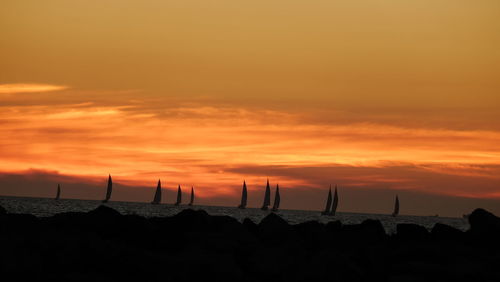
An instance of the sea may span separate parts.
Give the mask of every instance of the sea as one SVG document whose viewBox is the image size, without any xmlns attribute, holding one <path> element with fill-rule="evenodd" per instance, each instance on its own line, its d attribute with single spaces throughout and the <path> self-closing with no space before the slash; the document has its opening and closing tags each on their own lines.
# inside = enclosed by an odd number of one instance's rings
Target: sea
<svg viewBox="0 0 500 282">
<path fill-rule="evenodd" d="M 456 218 L 432 216 L 423 216 L 401 215 L 394 217 L 390 215 L 341 212 L 337 212 L 336 216 L 322 216 L 319 211 L 296 210 L 278 210 L 277 214 L 291 224 L 296 224 L 309 221 L 318 221 L 323 223 L 339 220 L 344 224 L 357 224 L 367 219 L 375 219 L 380 221 L 388 234 L 396 232 L 396 225 L 400 223 L 411 223 L 423 226 L 431 230 L 436 223 L 440 223 L 448 225 L 464 231 L 468 229 L 469 225 L 467 220 L 462 218 Z M 177 206 L 170 204 L 165 204 L 153 205 L 149 203 L 141 202 L 128 202 L 112 201 L 104 204 L 124 214 L 131 214 L 140 215 L 146 217 L 161 217 L 172 216 L 185 209 L 200 209 L 204 210 L 211 215 L 228 215 L 242 222 L 245 218 L 249 218 L 257 224 L 271 211 L 265 211 L 255 208 L 239 209 L 235 207 L 211 206 L 196 205 L 192 206 L 183 205 Z M 101 205 L 101 201 L 92 200 L 64 199 L 57 200 L 45 198 L 11 197 L 3 196 L 0 199 L 0 205 L 6 209 L 8 213 L 19 213 L 32 214 L 38 217 L 48 217 L 58 213 L 67 212 L 86 212 L 94 209 Z"/>
</svg>

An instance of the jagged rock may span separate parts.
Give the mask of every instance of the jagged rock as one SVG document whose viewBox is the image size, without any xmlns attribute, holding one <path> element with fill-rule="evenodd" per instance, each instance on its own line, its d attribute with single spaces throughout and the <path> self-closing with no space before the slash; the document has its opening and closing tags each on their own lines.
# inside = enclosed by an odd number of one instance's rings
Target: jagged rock
<svg viewBox="0 0 500 282">
<path fill-rule="evenodd" d="M 328 240 L 327 235 L 325 228 L 325 225 L 316 221 L 310 221 L 302 223 L 293 226 L 294 230 L 296 230 L 298 234 L 304 242 L 310 246 L 319 247 L 324 247 L 324 243 Z"/>
<path fill-rule="evenodd" d="M 87 225 L 88 214 L 83 212 L 63 212 L 65 213 L 60 213 L 48 218 L 44 218 L 43 221 L 46 222 L 49 227 L 57 228 L 70 229 L 70 228 L 79 229 Z"/>
<path fill-rule="evenodd" d="M 171 224 L 173 224 L 172 228 L 179 230 L 187 231 L 206 230 L 208 229 L 210 222 L 210 217 L 206 211 L 202 210 L 185 209 L 175 215 L 171 219 Z"/>
<path fill-rule="evenodd" d="M 439 223 L 436 223 L 431 231 L 431 237 L 436 240 L 441 240 L 445 241 L 452 240 L 459 240 L 463 238 L 464 233 L 461 231 L 451 226 Z"/>
<path fill-rule="evenodd" d="M 326 224 L 325 229 L 328 232 L 338 232 L 340 231 L 342 227 L 342 223 L 338 220 L 334 221 L 331 221 Z"/>
<path fill-rule="evenodd" d="M 341 234 L 341 240 L 345 240 L 344 241 L 354 245 L 356 244 L 365 245 L 374 243 L 379 242 L 387 238 L 384 228 L 380 222 L 381 221 L 368 219 L 359 224 L 347 225 L 342 225 Z"/>
<path fill-rule="evenodd" d="M 239 221 L 232 217 L 228 216 L 211 216 L 210 219 L 211 230 L 213 231 L 232 234 L 236 234 L 240 233 L 244 231 L 244 227 L 243 226 Z"/>
<path fill-rule="evenodd" d="M 379 220 L 367 219 L 361 223 L 361 230 L 360 230 L 367 239 L 371 241 L 376 242 L 386 239 L 386 235 L 385 230 L 382 224 Z"/>
<path fill-rule="evenodd" d="M 263 219 L 261 221 L 258 225 L 258 232 L 261 238 L 265 241 L 271 243 L 278 243 L 286 240 L 292 231 L 292 227 L 283 219 L 279 216 L 274 213 L 271 213 Z"/>
<path fill-rule="evenodd" d="M 121 214 L 117 211 L 111 208 L 104 205 L 101 205 L 95 209 L 88 212 L 87 214 L 90 216 L 94 217 L 105 218 L 109 219 L 114 218 L 121 216 Z"/>
<path fill-rule="evenodd" d="M 291 225 L 276 214 L 270 214 L 257 225 L 248 218 L 240 224 L 236 219 L 225 216 L 211 216 L 203 211 L 186 210 L 172 217 L 150 218 L 134 215 L 121 215 L 116 211 L 107 207 L 100 207 L 88 213 L 64 213 L 46 218 L 38 218 L 32 215 L 10 214 L 0 216 L 0 272 L 3 278 L 13 276 L 19 281 L 54 279 L 69 281 L 105 280 L 110 281 L 180 281 L 206 280 L 222 281 L 307 281 L 311 280 L 358 281 L 498 281 L 500 270 L 497 266 L 500 258 L 500 248 L 489 240 L 483 245 L 471 243 L 470 238 L 482 243 L 484 237 L 496 234 L 498 218 L 485 211 L 473 213 L 471 220 L 474 236 L 470 237 L 460 230 L 441 224 L 436 224 L 430 234 L 424 227 L 412 224 L 398 224 L 396 235 L 389 240 L 380 222 L 376 220 L 369 220 L 353 225 L 342 225 L 338 220 L 325 225 L 315 221 Z"/>
<path fill-rule="evenodd" d="M 253 244 L 256 240 L 254 233 L 249 232 L 247 228 L 235 218 L 228 216 L 211 216 L 210 225 L 210 231 L 220 233 L 228 238 L 228 240 L 235 240 L 241 243 L 248 243 Z"/>
<path fill-rule="evenodd" d="M 469 216 L 470 232 L 476 236 L 481 236 L 485 238 L 490 238 L 497 237 L 500 233 L 500 218 L 487 211 L 483 209 L 475 209 Z"/>
<path fill-rule="evenodd" d="M 429 239 L 429 233 L 427 229 L 426 228 L 419 225 L 406 223 L 400 223 L 402 224 L 397 224 L 397 228 L 396 226 L 397 232 L 397 236 L 399 239 L 408 241 L 409 240 L 417 241 L 421 241 Z"/>
<path fill-rule="evenodd" d="M 21 235 L 32 235 L 30 234 L 22 234 L 25 232 L 31 232 L 35 229 L 39 227 L 40 221 L 36 216 L 29 214 L 7 214 L 1 219 L 0 226 L 0 231 L 8 232 L 13 234 L 18 233 Z"/>
<path fill-rule="evenodd" d="M 252 234 L 257 234 L 258 230 L 258 225 L 251 220 L 252 219 L 246 218 L 243 221 L 242 225 Z"/>
</svg>

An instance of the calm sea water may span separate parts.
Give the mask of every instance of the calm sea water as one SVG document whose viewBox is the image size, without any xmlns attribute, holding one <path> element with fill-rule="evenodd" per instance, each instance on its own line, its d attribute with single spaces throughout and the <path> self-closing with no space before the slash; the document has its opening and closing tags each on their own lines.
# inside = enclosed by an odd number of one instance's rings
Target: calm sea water
<svg viewBox="0 0 500 282">
<path fill-rule="evenodd" d="M 341 212 L 334 216 L 321 216 L 319 212 L 315 211 L 293 210 L 281 210 L 276 213 L 293 225 L 294 224 L 313 220 L 325 223 L 329 221 L 339 220 L 344 224 L 355 224 L 360 223 L 366 219 L 376 219 L 381 221 L 387 232 L 392 233 L 394 232 L 398 223 L 413 223 L 421 225 L 430 230 L 437 223 L 441 223 L 449 225 L 462 230 L 467 230 L 469 226 L 467 221 L 461 218 L 431 217 L 433 216 L 415 216 L 401 215 L 397 217 L 393 217 L 389 215 L 376 214 L 346 213 Z M 189 207 L 185 205 L 175 206 L 170 204 L 152 205 L 148 203 L 138 202 L 110 202 L 105 204 L 123 214 L 135 214 L 147 217 L 155 217 L 172 216 L 184 209 L 190 208 L 197 209 L 202 209 L 213 215 L 227 215 L 235 218 L 241 221 L 245 218 L 249 218 L 257 223 L 269 213 L 269 211 L 263 211 L 259 209 L 249 208 L 243 210 L 233 207 L 207 206 L 197 206 Z M 92 210 L 101 205 L 101 201 L 87 200 L 63 199 L 56 201 L 52 199 L 42 198 L 0 197 L 0 205 L 4 207 L 9 213 L 27 213 L 41 217 L 45 217 L 64 212 L 84 212 Z"/>
</svg>

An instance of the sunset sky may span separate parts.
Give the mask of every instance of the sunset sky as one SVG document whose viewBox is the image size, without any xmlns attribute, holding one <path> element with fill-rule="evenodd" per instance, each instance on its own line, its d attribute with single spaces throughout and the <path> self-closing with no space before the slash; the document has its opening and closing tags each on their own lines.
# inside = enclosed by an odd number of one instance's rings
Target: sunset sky
<svg viewBox="0 0 500 282">
<path fill-rule="evenodd" d="M 59 182 L 66 198 L 99 199 L 104 197 L 108 172 L 117 185 L 111 200 L 151 201 L 159 177 L 166 191 L 162 201 L 172 204 L 177 184 L 186 189 L 195 186 L 198 204 L 237 206 L 243 180 L 248 184 L 249 206 L 258 207 L 262 202 L 266 179 L 274 186 L 280 183 L 282 208 L 320 210 L 324 206 L 329 185 L 339 185 L 340 212 L 391 213 L 395 194 L 399 195 L 402 214 L 460 216 L 480 206 L 500 215 L 500 0 L 371 0 L 251 1 L 217 0 L 71 1 L 5 0 L 0 4 L 0 195 L 15 196 L 52 197 Z"/>
</svg>

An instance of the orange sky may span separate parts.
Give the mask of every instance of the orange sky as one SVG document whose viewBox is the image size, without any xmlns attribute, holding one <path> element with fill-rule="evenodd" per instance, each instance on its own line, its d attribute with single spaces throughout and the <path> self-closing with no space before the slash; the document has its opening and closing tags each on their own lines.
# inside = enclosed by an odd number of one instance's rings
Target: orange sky
<svg viewBox="0 0 500 282">
<path fill-rule="evenodd" d="M 500 213 L 500 3 L 496 1 L 316 1 L 216 2 L 191 1 L 5 1 L 0 12 L 0 158 L 0 195 L 52 196 L 51 182 L 84 183 L 82 187 L 68 191 L 66 196 L 77 198 L 100 198 L 107 173 L 124 187 L 113 195 L 118 200 L 149 201 L 157 179 L 173 191 L 177 184 L 197 187 L 200 203 L 236 206 L 243 179 L 249 184 L 250 204 L 259 205 L 266 178 L 283 187 L 283 208 L 321 209 L 328 185 L 338 183 L 345 200 L 339 206 L 339 210 L 388 213 L 397 192 L 402 200 L 402 213 L 460 215 L 479 205 Z"/>
</svg>

